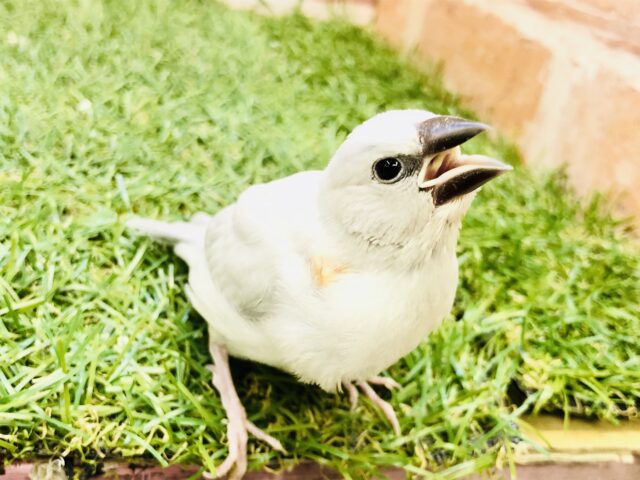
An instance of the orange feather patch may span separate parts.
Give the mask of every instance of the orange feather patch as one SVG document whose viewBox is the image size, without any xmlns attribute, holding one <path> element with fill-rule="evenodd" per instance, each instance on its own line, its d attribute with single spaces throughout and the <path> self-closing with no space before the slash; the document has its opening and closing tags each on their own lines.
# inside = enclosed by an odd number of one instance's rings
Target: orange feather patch
<svg viewBox="0 0 640 480">
<path fill-rule="evenodd" d="M 345 265 L 341 265 L 330 261 L 325 258 L 319 257 L 314 257 L 311 261 L 311 270 L 314 282 L 319 287 L 325 287 L 336 280 L 339 275 L 348 272 L 348 267 Z"/>
</svg>

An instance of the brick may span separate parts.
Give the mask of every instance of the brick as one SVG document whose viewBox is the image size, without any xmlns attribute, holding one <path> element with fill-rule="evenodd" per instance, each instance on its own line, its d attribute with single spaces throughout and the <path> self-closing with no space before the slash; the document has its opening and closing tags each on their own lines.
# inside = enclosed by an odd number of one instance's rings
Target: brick
<svg viewBox="0 0 640 480">
<path fill-rule="evenodd" d="M 640 134 L 640 89 L 614 71 L 602 68 L 596 74 L 585 79 L 574 87 L 568 102 L 562 112 L 563 123 L 559 127 L 561 134 L 558 139 L 559 145 L 558 157 L 567 160 L 569 174 L 573 185 L 579 192 L 584 193 L 595 190 L 611 192 L 618 210 L 625 215 L 636 215 L 640 227 Z"/>
<path fill-rule="evenodd" d="M 402 33 L 405 28 L 409 18 L 411 0 L 380 0 L 377 11 L 376 27 L 379 33 L 392 45 L 400 48 L 404 48 L 404 41 Z"/>
<path fill-rule="evenodd" d="M 377 16 L 376 27 L 379 33 L 392 45 L 406 51 L 412 49 L 416 44 L 422 29 L 424 17 L 424 13 L 431 0 L 379 0 L 377 7 Z"/>
<path fill-rule="evenodd" d="M 566 0 L 560 2 L 556 0 L 526 0 L 534 9 L 554 20 L 581 24 L 588 28 L 601 40 L 612 47 L 625 49 L 640 55 L 640 0 Z"/>
<path fill-rule="evenodd" d="M 472 4 L 455 0 L 441 0 L 430 3 L 425 13 L 421 36 L 418 46 L 422 53 L 441 62 L 446 86 L 467 98 L 471 106 L 483 116 L 490 119 L 495 125 L 516 136 L 522 133 L 530 119 L 535 116 L 542 95 L 552 53 L 544 46 L 531 40 L 495 13 L 486 11 Z"/>
</svg>

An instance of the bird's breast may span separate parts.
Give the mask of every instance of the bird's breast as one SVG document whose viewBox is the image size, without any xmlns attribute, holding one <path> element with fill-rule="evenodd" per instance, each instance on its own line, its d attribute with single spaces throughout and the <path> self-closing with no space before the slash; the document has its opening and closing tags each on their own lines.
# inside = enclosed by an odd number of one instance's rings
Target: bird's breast
<svg viewBox="0 0 640 480">
<path fill-rule="evenodd" d="M 278 338 L 279 347 L 284 354 L 283 363 L 286 368 L 306 381 L 317 383 L 329 390 L 342 381 L 364 379 L 378 373 L 412 350 L 434 329 L 438 326 L 451 309 L 457 282 L 457 265 L 455 257 L 437 259 L 427 264 L 424 269 L 409 272 L 385 271 L 355 271 L 345 267 L 340 269 L 316 264 L 310 290 L 307 295 L 295 290 L 295 297 L 281 303 L 283 307 L 270 329 Z"/>
</svg>

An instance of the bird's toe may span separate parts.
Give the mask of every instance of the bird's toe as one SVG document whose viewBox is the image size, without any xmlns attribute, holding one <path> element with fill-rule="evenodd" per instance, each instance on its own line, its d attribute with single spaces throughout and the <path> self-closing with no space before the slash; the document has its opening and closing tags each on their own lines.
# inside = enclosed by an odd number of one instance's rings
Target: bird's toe
<svg viewBox="0 0 640 480">
<path fill-rule="evenodd" d="M 380 397 L 371 386 L 368 382 L 364 382 L 358 382 L 358 386 L 364 395 L 375 405 L 380 409 L 385 417 L 391 424 L 395 434 L 400 436 L 401 432 L 400 425 L 396 414 L 391 404 Z"/>
<path fill-rule="evenodd" d="M 390 377 L 375 376 L 368 379 L 368 384 L 378 385 L 382 386 L 389 390 L 399 389 L 401 386 L 396 380 Z"/>
<path fill-rule="evenodd" d="M 284 448 L 279 440 L 263 431 L 250 421 L 246 419 L 245 426 L 248 432 L 256 438 L 266 443 L 273 449 L 282 453 L 286 454 L 287 452 Z"/>
<path fill-rule="evenodd" d="M 342 383 L 348 394 L 351 408 L 352 412 L 356 409 L 358 402 L 358 391 L 355 385 L 350 382 L 346 381 Z"/>
</svg>

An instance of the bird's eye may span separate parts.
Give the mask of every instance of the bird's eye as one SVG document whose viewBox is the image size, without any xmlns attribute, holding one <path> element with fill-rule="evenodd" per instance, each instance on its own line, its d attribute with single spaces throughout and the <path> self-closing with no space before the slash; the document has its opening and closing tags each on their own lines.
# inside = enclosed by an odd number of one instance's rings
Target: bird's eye
<svg viewBox="0 0 640 480">
<path fill-rule="evenodd" d="M 381 159 L 375 162 L 373 166 L 373 171 L 376 178 L 383 183 L 392 183 L 395 181 L 399 180 L 403 171 L 403 165 L 401 161 L 396 158 L 389 157 Z"/>
</svg>

